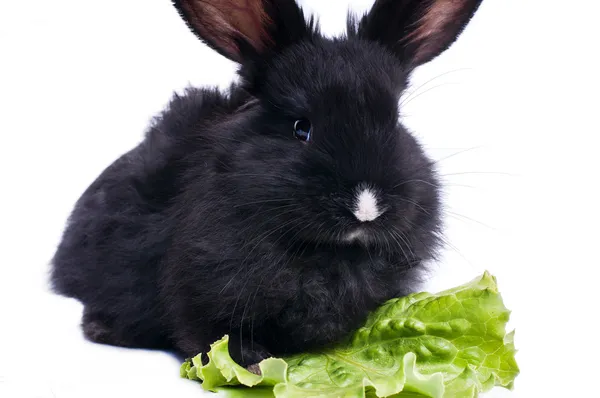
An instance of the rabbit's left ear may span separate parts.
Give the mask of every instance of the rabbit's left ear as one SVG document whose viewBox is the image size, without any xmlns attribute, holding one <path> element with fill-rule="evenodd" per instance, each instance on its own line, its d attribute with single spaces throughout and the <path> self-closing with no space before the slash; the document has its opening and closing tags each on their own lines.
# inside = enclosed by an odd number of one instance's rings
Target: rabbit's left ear
<svg viewBox="0 0 600 398">
<path fill-rule="evenodd" d="M 407 69 L 412 69 L 433 59 L 450 47 L 468 23 L 480 5 L 483 0 L 376 0 L 370 12 L 359 21 L 358 34 L 362 38 L 378 42 L 389 48 L 400 59 Z"/>
<path fill-rule="evenodd" d="M 236 62 L 242 63 L 250 58 L 266 56 L 269 52 L 278 51 L 307 35 L 310 30 L 304 18 L 303 13 L 294 0 L 174 0 L 174 5 L 193 32 L 208 45 L 219 53 Z"/>
</svg>

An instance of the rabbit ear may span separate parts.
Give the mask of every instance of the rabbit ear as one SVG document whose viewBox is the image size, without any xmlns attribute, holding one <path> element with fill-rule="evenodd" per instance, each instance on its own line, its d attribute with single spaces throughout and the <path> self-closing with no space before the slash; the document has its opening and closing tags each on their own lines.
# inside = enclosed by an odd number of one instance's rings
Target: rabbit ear
<svg viewBox="0 0 600 398">
<path fill-rule="evenodd" d="M 358 35 L 366 39 L 376 41 L 391 49 L 401 60 L 407 68 L 412 69 L 433 59 L 450 47 L 470 20 L 483 0 L 376 0 L 370 12 L 361 19 L 358 28 Z"/>
<path fill-rule="evenodd" d="M 308 34 L 309 30 L 301 10 L 294 0 L 174 0 L 174 4 L 192 31 L 208 45 L 226 57 L 236 62 L 241 63 L 254 56 L 263 56 L 271 51 L 277 51 Z"/>
</svg>

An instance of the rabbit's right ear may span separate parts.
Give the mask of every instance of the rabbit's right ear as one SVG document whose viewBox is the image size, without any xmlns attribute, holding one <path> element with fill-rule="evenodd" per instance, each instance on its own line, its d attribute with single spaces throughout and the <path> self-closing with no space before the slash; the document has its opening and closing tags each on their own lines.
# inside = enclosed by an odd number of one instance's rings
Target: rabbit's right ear
<svg viewBox="0 0 600 398">
<path fill-rule="evenodd" d="M 454 42 L 471 19 L 481 4 L 482 0 L 376 0 L 371 11 L 360 20 L 357 33 L 360 37 L 378 42 L 391 50 L 402 62 L 407 69 L 411 70 L 418 66 L 430 61 L 446 50 Z"/>
<path fill-rule="evenodd" d="M 175 6 L 192 31 L 208 45 L 226 57 L 238 63 L 242 63 L 253 57 L 264 57 L 272 52 L 276 52 L 308 35 L 311 30 L 305 21 L 303 13 L 294 0 L 173 0 Z"/>
</svg>

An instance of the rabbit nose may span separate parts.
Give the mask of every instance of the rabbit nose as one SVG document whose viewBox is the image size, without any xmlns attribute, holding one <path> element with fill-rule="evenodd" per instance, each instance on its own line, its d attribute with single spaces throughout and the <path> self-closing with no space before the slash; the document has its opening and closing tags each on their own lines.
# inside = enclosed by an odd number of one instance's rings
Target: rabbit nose
<svg viewBox="0 0 600 398">
<path fill-rule="evenodd" d="M 356 191 L 356 195 L 354 199 L 354 204 L 353 213 L 357 220 L 361 222 L 368 222 L 377 219 L 383 212 L 380 205 L 380 201 L 378 200 L 377 193 L 374 189 L 366 186 L 359 186 Z"/>
</svg>

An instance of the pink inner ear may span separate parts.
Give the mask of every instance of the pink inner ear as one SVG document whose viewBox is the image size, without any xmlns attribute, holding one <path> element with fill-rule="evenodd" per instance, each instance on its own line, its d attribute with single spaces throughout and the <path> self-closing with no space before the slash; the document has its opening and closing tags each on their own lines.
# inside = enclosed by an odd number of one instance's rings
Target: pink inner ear
<svg viewBox="0 0 600 398">
<path fill-rule="evenodd" d="M 438 0 L 433 3 L 419 22 L 419 27 L 415 33 L 417 37 L 414 40 L 422 40 L 426 37 L 433 34 L 443 29 L 444 25 L 455 16 L 460 7 L 460 1 L 452 0 Z"/>
<path fill-rule="evenodd" d="M 194 24 L 203 36 L 236 59 L 240 58 L 239 50 L 235 38 L 243 38 L 254 48 L 260 52 L 268 43 L 270 39 L 267 28 L 271 21 L 263 6 L 263 0 L 194 0 L 183 4 L 187 11 L 193 16 Z"/>
<path fill-rule="evenodd" d="M 453 23 L 455 19 L 460 20 L 459 16 L 464 7 L 466 1 L 462 0 L 434 0 L 425 13 L 416 23 L 416 29 L 409 34 L 405 39 L 408 44 L 417 44 L 418 48 L 415 55 L 416 60 L 427 58 L 431 52 L 437 51 L 440 45 L 440 41 L 444 41 L 443 34 L 447 27 Z"/>
</svg>

